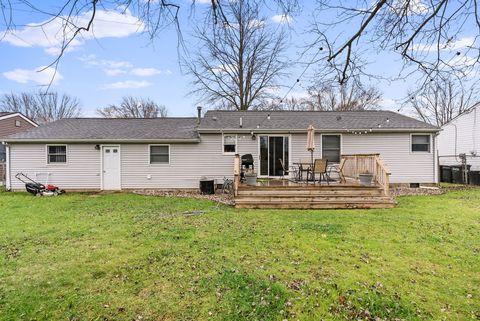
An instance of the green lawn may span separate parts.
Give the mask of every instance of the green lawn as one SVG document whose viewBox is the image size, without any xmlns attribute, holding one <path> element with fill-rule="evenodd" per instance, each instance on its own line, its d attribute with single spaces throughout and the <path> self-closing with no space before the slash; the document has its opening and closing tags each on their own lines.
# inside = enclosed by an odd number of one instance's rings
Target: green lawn
<svg viewBox="0 0 480 321">
<path fill-rule="evenodd" d="M 449 192 L 441 196 L 402 197 L 397 208 L 389 210 L 286 211 L 276 210 L 238 210 L 207 201 L 122 194 L 99 195 L 69 194 L 54 198 L 36 198 L 26 194 L 0 193 L 0 320 L 332 320 L 480 320 L 480 189 Z"/>
</svg>

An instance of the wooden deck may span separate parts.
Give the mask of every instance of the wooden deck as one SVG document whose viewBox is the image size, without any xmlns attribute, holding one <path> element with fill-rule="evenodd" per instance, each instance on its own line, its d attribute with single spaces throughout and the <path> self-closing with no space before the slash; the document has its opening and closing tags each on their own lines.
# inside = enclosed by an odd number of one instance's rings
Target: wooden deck
<svg viewBox="0 0 480 321">
<path fill-rule="evenodd" d="M 286 180 L 271 180 L 259 181 L 256 186 L 249 186 L 244 184 L 240 184 L 235 199 L 235 206 L 238 208 L 257 208 L 312 209 L 346 209 L 369 208 L 392 208 L 395 204 L 394 200 L 388 195 L 385 195 L 384 189 L 378 186 L 361 186 L 356 180 L 350 179 L 345 183 L 330 182 L 328 185 L 326 182 L 318 183 L 297 183 Z"/>
</svg>

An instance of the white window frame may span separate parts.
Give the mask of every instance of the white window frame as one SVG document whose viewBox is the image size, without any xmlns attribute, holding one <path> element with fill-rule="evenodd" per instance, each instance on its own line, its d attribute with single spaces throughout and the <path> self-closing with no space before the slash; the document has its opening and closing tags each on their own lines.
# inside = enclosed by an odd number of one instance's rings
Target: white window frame
<svg viewBox="0 0 480 321">
<path fill-rule="evenodd" d="M 431 154 L 432 152 L 433 145 L 432 144 L 432 135 L 429 133 L 411 133 L 410 136 L 410 141 L 409 148 L 410 154 Z M 414 151 L 412 150 L 413 144 L 413 136 L 428 136 L 429 138 L 429 150 L 427 151 Z"/>
<path fill-rule="evenodd" d="M 328 133 L 326 134 L 321 134 L 320 137 L 320 152 L 322 160 L 323 158 L 323 136 L 339 136 L 340 138 L 340 162 L 342 158 L 343 144 L 343 135 L 340 133 Z"/>
<path fill-rule="evenodd" d="M 152 166 L 163 166 L 170 165 L 171 161 L 171 149 L 170 144 L 149 144 L 148 147 L 148 164 Z M 151 147 L 155 147 L 156 146 L 167 146 L 168 148 L 168 162 L 160 163 L 156 163 L 158 162 L 152 163 L 151 160 Z"/>
<path fill-rule="evenodd" d="M 20 120 L 15 120 L 15 127 L 22 127 L 21 122 Z"/>
<path fill-rule="evenodd" d="M 221 146 L 222 150 L 222 154 L 225 155 L 235 155 L 238 151 L 238 135 L 236 134 L 222 134 L 222 144 Z M 225 147 L 225 136 L 233 136 L 235 139 L 235 151 L 233 152 L 225 152 L 224 145 Z"/>
<path fill-rule="evenodd" d="M 45 148 L 46 161 L 46 165 L 49 166 L 63 166 L 68 165 L 69 157 L 69 146 L 66 144 L 47 144 Z M 54 163 L 49 162 L 49 147 L 51 146 L 65 146 L 66 152 L 65 151 L 66 161 L 64 162 L 52 162 Z"/>
</svg>

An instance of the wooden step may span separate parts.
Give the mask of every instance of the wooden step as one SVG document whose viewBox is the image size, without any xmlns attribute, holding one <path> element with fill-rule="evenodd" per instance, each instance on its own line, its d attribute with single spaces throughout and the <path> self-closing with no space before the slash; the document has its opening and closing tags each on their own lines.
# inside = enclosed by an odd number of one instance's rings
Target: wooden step
<svg viewBox="0 0 480 321">
<path fill-rule="evenodd" d="M 342 196 L 379 196 L 383 195 L 383 190 L 379 189 L 360 189 L 356 190 L 352 189 L 325 190 L 315 190 L 311 189 L 309 190 L 238 190 L 238 196 L 271 196 L 269 195 L 278 196 L 283 196 L 287 197 L 296 196 L 333 196 L 337 195 Z"/>
<path fill-rule="evenodd" d="M 352 203 L 373 202 L 387 202 L 391 201 L 391 197 L 381 196 L 338 196 L 293 196 L 272 195 L 268 196 L 239 196 L 235 198 L 236 203 L 244 203 L 267 202 L 275 202 L 273 203 L 282 202 L 290 203 L 319 202 L 348 202 Z"/>
<path fill-rule="evenodd" d="M 280 186 L 251 186 L 241 184 L 238 189 L 241 190 L 336 190 L 351 189 L 355 190 L 364 189 L 380 189 L 380 187 L 376 186 L 347 185 L 346 184 L 340 185 L 324 185 L 314 184 L 299 186 L 298 185 L 286 186 L 278 185 Z"/>
</svg>

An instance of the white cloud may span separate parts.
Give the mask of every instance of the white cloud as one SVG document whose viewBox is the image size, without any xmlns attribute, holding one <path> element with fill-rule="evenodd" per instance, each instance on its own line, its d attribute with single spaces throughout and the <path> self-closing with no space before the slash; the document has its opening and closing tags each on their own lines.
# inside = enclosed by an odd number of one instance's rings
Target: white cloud
<svg viewBox="0 0 480 321">
<path fill-rule="evenodd" d="M 283 14 L 285 15 L 275 15 L 271 18 L 273 22 L 281 24 L 287 24 L 292 22 L 294 17 L 287 15 Z"/>
<path fill-rule="evenodd" d="M 141 76 L 145 77 L 152 76 L 160 74 L 169 74 L 173 73 L 169 70 L 161 70 L 154 68 L 135 68 L 131 70 L 131 73 L 136 76 Z"/>
<path fill-rule="evenodd" d="M 439 49 L 443 51 L 451 51 L 474 47 L 475 42 L 475 38 L 471 37 L 465 37 L 446 43 L 440 43 L 437 49 L 437 43 L 433 44 L 414 44 L 413 49 L 417 51 L 428 52 L 435 52 Z"/>
<path fill-rule="evenodd" d="M 54 55 L 58 55 L 65 40 L 70 38 L 76 30 L 75 26 L 87 26 L 92 12 L 88 11 L 81 14 L 82 15 L 72 17 L 70 23 L 65 27 L 66 17 L 60 17 L 56 18 L 51 21 L 44 21 L 37 23 L 30 23 L 21 29 L 5 31 L 4 41 L 19 47 L 38 47 L 45 48 L 46 53 Z M 69 51 L 81 45 L 86 41 L 95 38 L 119 38 L 126 37 L 141 32 L 146 28 L 138 17 L 132 15 L 129 10 L 122 12 L 110 10 L 97 10 L 94 22 L 90 31 L 82 31 L 77 38 L 69 44 Z"/>
<path fill-rule="evenodd" d="M 116 76 L 127 73 L 128 69 L 133 68 L 133 64 L 127 61 L 118 61 L 116 60 L 98 59 L 95 55 L 92 54 L 78 58 L 83 62 L 84 62 L 86 66 L 91 67 L 97 67 L 101 69 L 109 76 Z"/>
<path fill-rule="evenodd" d="M 25 69 L 20 69 L 20 68 L 9 71 L 3 73 L 3 76 L 10 80 L 15 81 L 19 83 L 26 84 L 24 83 L 34 82 L 42 86 L 50 85 L 50 83 L 54 84 L 63 78 L 61 74 L 53 68 L 49 67 L 42 66 L 38 68 L 33 70 Z"/>
<path fill-rule="evenodd" d="M 125 80 L 127 81 L 121 81 L 113 83 L 108 84 L 104 86 L 103 85 L 103 89 L 137 89 L 147 87 L 151 85 L 151 83 L 147 81 L 146 81 L 145 81 Z"/>
<path fill-rule="evenodd" d="M 109 76 L 116 76 L 120 75 L 125 74 L 128 72 L 122 69 L 104 69 L 104 72 Z"/>
</svg>

